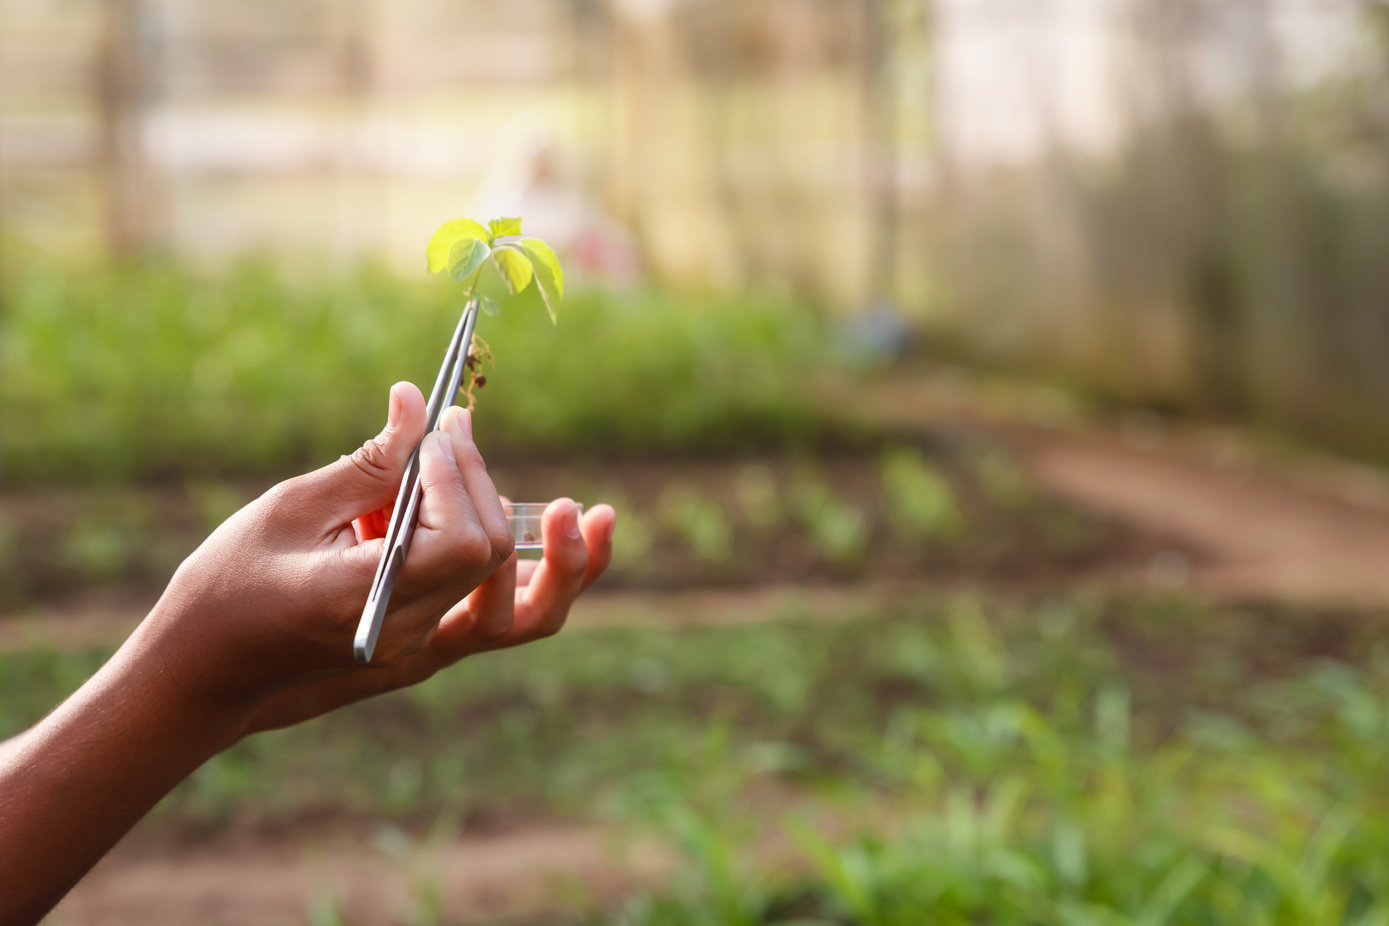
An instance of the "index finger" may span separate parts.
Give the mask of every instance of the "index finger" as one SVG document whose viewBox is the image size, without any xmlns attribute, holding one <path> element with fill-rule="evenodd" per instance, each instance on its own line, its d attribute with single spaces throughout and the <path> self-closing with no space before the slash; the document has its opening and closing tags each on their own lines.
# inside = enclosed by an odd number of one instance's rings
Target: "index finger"
<svg viewBox="0 0 1389 926">
<path fill-rule="evenodd" d="M 514 539 L 507 521 L 504 508 L 493 481 L 487 471 L 486 464 L 473 438 L 471 413 L 466 409 L 452 405 L 441 417 L 441 428 L 451 441 L 455 453 L 460 474 L 481 526 L 497 550 L 509 555 L 514 544 Z"/>
</svg>

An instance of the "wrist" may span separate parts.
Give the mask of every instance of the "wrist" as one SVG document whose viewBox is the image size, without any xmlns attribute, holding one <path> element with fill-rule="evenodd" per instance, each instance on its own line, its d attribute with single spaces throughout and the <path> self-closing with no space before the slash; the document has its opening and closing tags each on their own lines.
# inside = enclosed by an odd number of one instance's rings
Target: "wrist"
<svg viewBox="0 0 1389 926">
<path fill-rule="evenodd" d="M 271 661 L 251 647 L 236 628 L 248 622 L 244 615 L 235 615 L 241 620 L 230 620 L 216 607 L 217 596 L 190 596 L 175 579 L 127 643 L 132 659 L 158 683 L 199 715 L 231 723 L 244 723 L 265 699 L 273 695 L 277 689 Z"/>
<path fill-rule="evenodd" d="M 197 741 L 206 753 L 199 762 L 237 742 L 260 700 L 228 683 L 224 671 L 216 671 L 215 660 L 195 659 L 192 655 L 210 644 L 188 645 L 181 639 L 190 622 L 173 620 L 157 606 L 104 668 L 122 691 L 131 693 L 127 708 L 147 718 L 155 727 L 176 735 L 178 730 L 199 730 Z"/>
</svg>

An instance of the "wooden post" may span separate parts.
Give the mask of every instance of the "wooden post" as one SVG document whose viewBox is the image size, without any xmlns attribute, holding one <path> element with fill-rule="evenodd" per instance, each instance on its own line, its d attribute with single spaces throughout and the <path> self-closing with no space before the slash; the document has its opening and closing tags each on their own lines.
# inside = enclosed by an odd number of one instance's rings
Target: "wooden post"
<svg viewBox="0 0 1389 926">
<path fill-rule="evenodd" d="M 893 39 L 891 33 L 891 0 L 864 0 L 863 80 L 869 204 L 871 222 L 868 296 L 872 303 L 891 303 L 897 295 L 899 232 L 898 171 L 897 167 L 899 139 L 897 87 L 893 65 Z"/>
<path fill-rule="evenodd" d="M 149 205 L 146 199 L 140 117 L 143 84 L 136 23 L 138 0 L 103 0 L 101 34 L 95 58 L 94 78 L 97 107 L 97 165 L 104 197 L 106 244 L 110 255 L 118 259 L 127 259 L 140 253 L 147 245 Z"/>
</svg>

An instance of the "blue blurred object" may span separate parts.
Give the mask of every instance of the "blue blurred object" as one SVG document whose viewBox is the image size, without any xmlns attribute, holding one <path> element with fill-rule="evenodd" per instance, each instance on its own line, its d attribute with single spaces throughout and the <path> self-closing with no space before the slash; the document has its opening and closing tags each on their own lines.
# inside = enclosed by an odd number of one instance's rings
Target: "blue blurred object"
<svg viewBox="0 0 1389 926">
<path fill-rule="evenodd" d="M 907 317 L 896 306 L 883 302 L 873 302 L 859 314 L 841 322 L 836 332 L 836 348 L 850 363 L 860 366 L 880 366 L 899 360 L 909 352 L 917 340 L 917 332 Z"/>
</svg>

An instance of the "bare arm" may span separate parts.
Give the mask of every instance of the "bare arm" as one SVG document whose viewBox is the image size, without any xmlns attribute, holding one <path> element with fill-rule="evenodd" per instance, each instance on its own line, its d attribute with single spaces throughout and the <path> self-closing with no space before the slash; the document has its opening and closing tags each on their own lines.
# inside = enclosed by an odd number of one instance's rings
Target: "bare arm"
<svg viewBox="0 0 1389 926">
<path fill-rule="evenodd" d="M 31 731 L 6 743 L 0 755 L 0 865 L 6 889 L 0 897 L 0 922 L 36 923 L 99 858 L 171 788 L 211 756 L 235 740 L 246 721 L 246 709 L 201 704 L 159 667 L 157 656 L 137 632 L 118 654 L 73 696 Z"/>
<path fill-rule="evenodd" d="M 574 599 L 607 565 L 614 514 L 600 505 L 581 520 L 574 503 L 559 499 L 548 508 L 543 527 L 546 558 L 518 584 L 517 563 L 500 501 L 472 438 L 470 418 L 458 408 L 445 413 L 442 432 L 424 438 L 421 461 L 424 492 L 419 526 L 371 667 L 358 667 L 352 662 L 351 641 L 382 545 L 371 526 L 392 503 L 406 462 L 424 427 L 423 399 L 413 385 L 394 388 L 388 428 L 353 457 L 279 486 L 228 520 L 182 565 L 154 610 L 106 665 L 53 713 L 20 736 L 0 744 L 0 924 L 34 924 L 164 795 L 203 762 L 247 733 L 292 724 L 365 697 L 420 681 L 465 656 L 546 636 L 560 629 Z"/>
</svg>

